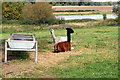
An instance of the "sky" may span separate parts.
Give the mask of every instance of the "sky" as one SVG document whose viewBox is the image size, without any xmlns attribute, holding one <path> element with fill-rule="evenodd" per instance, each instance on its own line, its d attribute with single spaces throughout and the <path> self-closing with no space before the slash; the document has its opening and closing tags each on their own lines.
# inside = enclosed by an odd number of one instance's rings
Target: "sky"
<svg viewBox="0 0 120 80">
<path fill-rule="evenodd" d="M 91 1 L 100 2 L 115 2 L 120 1 L 120 0 L 93 0 Z"/>
</svg>

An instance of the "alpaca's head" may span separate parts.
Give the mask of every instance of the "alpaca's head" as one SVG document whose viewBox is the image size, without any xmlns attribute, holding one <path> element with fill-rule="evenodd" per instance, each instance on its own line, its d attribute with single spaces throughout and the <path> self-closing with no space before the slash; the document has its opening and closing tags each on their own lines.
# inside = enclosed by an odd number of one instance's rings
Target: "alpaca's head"
<svg viewBox="0 0 120 80">
<path fill-rule="evenodd" d="M 74 31 L 70 28 L 66 28 L 66 30 L 70 33 L 74 33 Z"/>
<path fill-rule="evenodd" d="M 52 29 L 50 29 L 50 32 L 53 33 L 55 31 Z"/>
</svg>

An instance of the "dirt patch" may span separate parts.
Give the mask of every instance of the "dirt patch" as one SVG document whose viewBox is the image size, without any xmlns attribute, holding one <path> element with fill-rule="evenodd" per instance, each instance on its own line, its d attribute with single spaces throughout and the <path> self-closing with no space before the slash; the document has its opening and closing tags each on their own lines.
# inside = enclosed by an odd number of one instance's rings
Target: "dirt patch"
<svg viewBox="0 0 120 80">
<path fill-rule="evenodd" d="M 46 69 L 56 65 L 58 64 L 56 63 L 64 59 L 65 58 L 69 57 L 71 55 L 80 55 L 82 52 L 81 51 L 77 52 L 70 51 L 68 52 L 63 52 L 57 53 L 49 52 L 39 53 L 38 51 L 38 61 L 36 64 L 34 61 L 35 57 L 34 52 L 31 52 L 30 55 L 31 60 L 27 61 L 17 62 L 17 59 L 14 63 L 12 60 L 10 60 L 5 64 L 3 61 L 2 68 L 2 73 L 3 77 L 7 78 L 10 77 L 19 76 L 23 75 L 21 74 L 27 74 L 27 76 L 30 76 L 32 77 L 31 75 L 34 74 L 40 74 L 40 73 L 42 74 L 37 76 L 37 77 L 41 78 L 45 78 L 47 77 L 51 78 L 51 77 L 55 78 L 56 77 L 52 75 L 52 76 L 48 74 L 45 74 L 43 73 Z M 21 77 L 27 77 L 24 75 Z M 40 67 L 41 65 L 41 69 Z M 34 77 L 35 77 L 34 75 L 33 78 Z"/>
<path fill-rule="evenodd" d="M 78 55 L 78 54 L 81 54 L 81 52 L 74 53 L 74 52 L 61 52 L 61 53 L 50 53 L 50 52 L 49 53 L 42 53 L 42 54 L 39 54 L 38 63 L 42 64 L 42 65 L 44 65 L 44 66 L 51 66 L 51 63 L 52 65 L 57 64 L 57 62 L 65 58 L 65 57 L 69 57 L 70 55 Z M 45 64 L 45 63 L 47 63 Z M 47 65 L 46 64 L 47 64 Z"/>
</svg>

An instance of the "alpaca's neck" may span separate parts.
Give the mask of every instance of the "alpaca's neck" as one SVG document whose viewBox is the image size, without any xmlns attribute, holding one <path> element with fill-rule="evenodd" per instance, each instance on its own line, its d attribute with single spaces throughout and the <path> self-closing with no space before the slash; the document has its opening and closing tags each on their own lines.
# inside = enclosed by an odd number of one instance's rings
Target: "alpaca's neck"
<svg viewBox="0 0 120 80">
<path fill-rule="evenodd" d="M 67 32 L 67 41 L 70 42 L 71 40 L 70 32 L 68 30 Z"/>
<path fill-rule="evenodd" d="M 55 38 L 56 38 L 53 31 L 52 33 L 51 31 L 51 34 L 53 38 L 54 44 L 55 42 Z"/>
<path fill-rule="evenodd" d="M 53 38 L 55 38 L 54 32 L 51 32 Z"/>
</svg>

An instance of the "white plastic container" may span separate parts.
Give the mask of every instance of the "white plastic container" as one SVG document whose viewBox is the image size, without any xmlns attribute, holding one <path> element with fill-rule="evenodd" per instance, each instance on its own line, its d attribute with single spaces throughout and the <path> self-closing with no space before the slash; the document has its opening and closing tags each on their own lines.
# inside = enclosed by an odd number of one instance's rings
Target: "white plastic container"
<svg viewBox="0 0 120 80">
<path fill-rule="evenodd" d="M 33 48 L 35 44 L 35 36 L 33 35 L 17 34 L 11 34 L 10 38 L 8 39 L 8 43 L 10 48 Z"/>
<path fill-rule="evenodd" d="M 35 63 L 37 63 L 37 41 L 35 41 L 35 35 L 31 35 L 19 34 L 11 34 L 10 38 L 7 40 L 5 40 L 5 63 L 7 63 L 7 51 L 35 51 Z M 8 46 L 9 44 L 9 48 Z"/>
</svg>

